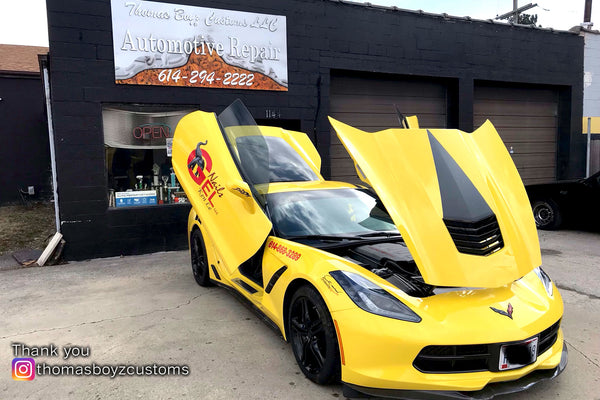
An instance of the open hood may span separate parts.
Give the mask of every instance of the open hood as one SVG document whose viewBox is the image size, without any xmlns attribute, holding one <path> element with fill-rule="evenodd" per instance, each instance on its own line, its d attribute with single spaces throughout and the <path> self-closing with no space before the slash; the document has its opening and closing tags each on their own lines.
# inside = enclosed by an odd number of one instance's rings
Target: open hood
<svg viewBox="0 0 600 400">
<path fill-rule="evenodd" d="M 364 132 L 330 118 L 331 123 L 356 164 L 357 170 L 362 179 L 370 184 L 379 196 L 403 237 L 426 283 L 437 286 L 470 287 L 499 287 L 520 278 L 541 264 L 541 256 L 536 228 L 527 195 L 517 170 L 504 144 L 489 120 L 473 133 L 447 129 L 391 129 L 373 133 Z"/>
</svg>

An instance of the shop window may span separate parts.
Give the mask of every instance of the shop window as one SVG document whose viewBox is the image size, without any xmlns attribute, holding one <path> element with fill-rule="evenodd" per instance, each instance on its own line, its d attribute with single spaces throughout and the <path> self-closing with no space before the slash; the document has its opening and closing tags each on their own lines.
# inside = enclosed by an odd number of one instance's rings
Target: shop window
<svg viewBox="0 0 600 400">
<path fill-rule="evenodd" d="M 103 123 L 109 207 L 118 207 L 149 206 L 166 204 L 187 203 L 187 199 L 172 169 L 171 154 L 172 138 L 177 124 L 181 118 L 193 110 L 163 110 L 141 106 L 104 106 L 103 111 Z"/>
</svg>

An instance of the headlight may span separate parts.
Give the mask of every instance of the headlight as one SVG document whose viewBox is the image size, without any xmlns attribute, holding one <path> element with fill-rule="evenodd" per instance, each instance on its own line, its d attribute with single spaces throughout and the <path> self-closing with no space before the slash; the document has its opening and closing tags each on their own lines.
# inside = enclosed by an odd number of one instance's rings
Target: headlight
<svg viewBox="0 0 600 400">
<path fill-rule="evenodd" d="M 553 287 L 552 282 L 549 276 L 543 271 L 541 267 L 536 267 L 534 271 L 543 284 L 548 295 L 551 296 L 553 295 Z"/>
<path fill-rule="evenodd" d="M 333 271 L 329 273 L 337 282 L 356 305 L 366 311 L 378 315 L 410 322 L 420 322 L 421 318 L 409 308 L 399 300 L 383 289 L 374 283 L 355 273 L 343 271 Z"/>
</svg>

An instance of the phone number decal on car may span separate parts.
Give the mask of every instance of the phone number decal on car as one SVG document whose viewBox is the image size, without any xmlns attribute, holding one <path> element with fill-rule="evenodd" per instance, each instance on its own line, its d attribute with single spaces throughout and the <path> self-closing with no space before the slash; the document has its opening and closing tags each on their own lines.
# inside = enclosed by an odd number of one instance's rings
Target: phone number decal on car
<svg viewBox="0 0 600 400">
<path fill-rule="evenodd" d="M 274 241 L 271 241 L 268 246 L 269 248 L 274 250 L 279 253 L 295 261 L 297 261 L 301 256 L 301 254 L 291 249 L 289 249 L 285 246 Z"/>
<path fill-rule="evenodd" d="M 181 69 L 165 69 L 160 72 L 157 79 L 162 83 L 167 83 L 172 81 L 176 83 L 180 80 L 186 80 L 191 84 L 203 84 L 205 83 L 211 85 L 214 83 L 220 83 L 227 86 L 252 86 L 254 81 L 254 73 L 235 73 L 227 72 L 222 76 L 218 76 L 215 72 L 211 72 L 204 70 L 200 71 L 192 70 L 189 75 L 183 75 Z"/>
</svg>

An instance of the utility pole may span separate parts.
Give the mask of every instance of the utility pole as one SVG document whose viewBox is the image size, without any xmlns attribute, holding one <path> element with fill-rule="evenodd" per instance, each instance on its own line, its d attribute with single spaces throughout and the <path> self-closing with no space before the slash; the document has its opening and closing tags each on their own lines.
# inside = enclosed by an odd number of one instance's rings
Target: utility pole
<svg viewBox="0 0 600 400">
<path fill-rule="evenodd" d="M 587 0 L 585 1 L 584 18 L 584 23 L 590 23 L 591 21 L 592 1 L 593 0 Z"/>
<path fill-rule="evenodd" d="M 583 27 L 587 29 L 591 29 L 593 25 L 591 21 L 592 1 L 593 0 L 585 0 L 584 17 L 584 22 L 580 25 Z"/>
<path fill-rule="evenodd" d="M 513 0 L 513 10 L 503 14 L 495 17 L 495 19 L 499 20 L 512 18 L 513 19 L 512 23 L 518 23 L 518 15 L 523 12 L 537 6 L 537 3 L 530 3 L 524 6 L 520 7 L 518 7 L 518 0 Z"/>
</svg>

